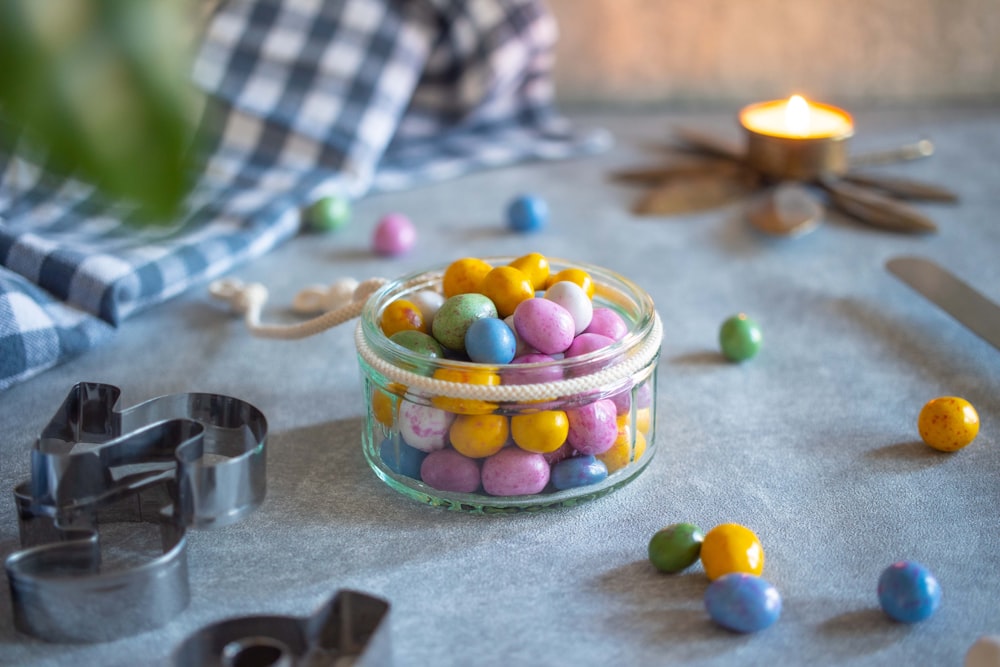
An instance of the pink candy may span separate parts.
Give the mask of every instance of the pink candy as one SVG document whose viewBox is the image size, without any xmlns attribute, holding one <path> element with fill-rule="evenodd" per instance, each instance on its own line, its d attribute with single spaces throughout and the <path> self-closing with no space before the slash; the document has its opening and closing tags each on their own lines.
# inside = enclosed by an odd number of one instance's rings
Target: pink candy
<svg viewBox="0 0 1000 667">
<path fill-rule="evenodd" d="M 539 352 L 545 354 L 557 354 L 567 349 L 573 341 L 575 330 L 575 322 L 570 312 L 556 302 L 542 298 L 532 298 L 521 302 L 515 310 L 513 318 L 516 332 L 522 341 Z"/>
<path fill-rule="evenodd" d="M 602 454 L 612 447 L 618 435 L 617 410 L 614 402 L 608 399 L 602 399 L 586 405 L 566 411 L 569 423 L 568 443 L 581 454 L 590 455 Z"/>
<path fill-rule="evenodd" d="M 483 462 L 482 473 L 482 485 L 486 493 L 495 496 L 516 496 L 537 494 L 544 490 L 550 478 L 550 467 L 543 455 L 526 451 L 515 446 L 504 448 Z"/>
</svg>

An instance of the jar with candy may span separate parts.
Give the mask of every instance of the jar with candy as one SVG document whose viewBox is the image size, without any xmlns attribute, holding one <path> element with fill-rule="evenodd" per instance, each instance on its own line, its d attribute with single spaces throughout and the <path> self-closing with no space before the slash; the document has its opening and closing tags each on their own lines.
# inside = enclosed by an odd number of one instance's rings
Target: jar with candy
<svg viewBox="0 0 1000 667">
<path fill-rule="evenodd" d="M 471 512 L 511 512 L 573 505 L 608 494 L 638 476 L 655 454 L 656 369 L 663 329 L 649 294 L 626 278 L 605 268 L 532 254 L 519 257 L 461 258 L 445 266 L 402 277 L 383 286 L 367 300 L 355 335 L 367 413 L 363 436 L 363 453 L 376 475 L 396 491 L 426 504 Z"/>
</svg>

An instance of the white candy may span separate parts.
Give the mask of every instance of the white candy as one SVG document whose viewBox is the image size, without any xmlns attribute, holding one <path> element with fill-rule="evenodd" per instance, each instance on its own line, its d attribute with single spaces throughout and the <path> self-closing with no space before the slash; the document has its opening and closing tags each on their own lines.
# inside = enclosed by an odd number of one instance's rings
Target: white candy
<svg viewBox="0 0 1000 667">
<path fill-rule="evenodd" d="M 570 312 L 575 324 L 575 335 L 579 335 L 590 325 L 593 315 L 593 305 L 583 288 L 573 282 L 567 281 L 560 281 L 549 287 L 544 294 L 544 298 L 556 302 Z"/>
<path fill-rule="evenodd" d="M 405 297 L 409 301 L 415 305 L 421 313 L 427 326 L 431 326 L 434 316 L 440 308 L 444 301 L 443 295 L 432 290 L 421 290 Z"/>
</svg>

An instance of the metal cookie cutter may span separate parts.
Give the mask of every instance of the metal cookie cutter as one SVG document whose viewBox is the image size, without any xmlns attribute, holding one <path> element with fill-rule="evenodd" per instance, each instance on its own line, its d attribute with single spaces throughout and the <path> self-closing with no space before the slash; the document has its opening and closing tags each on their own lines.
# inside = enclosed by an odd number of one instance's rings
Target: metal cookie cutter
<svg viewBox="0 0 1000 667">
<path fill-rule="evenodd" d="M 388 624 L 384 622 L 390 606 L 385 600 L 355 591 L 343 590 L 338 592 L 311 617 L 267 616 L 250 616 L 227 619 L 205 627 L 188 637 L 175 651 L 174 660 L 177 667 L 366 667 L 381 667 L 392 664 L 392 655 Z"/>
<path fill-rule="evenodd" d="M 120 389 L 100 382 L 75 384 L 57 413 L 44 428 L 31 453 L 31 478 L 14 488 L 22 549 L 8 557 L 5 564 L 12 598 L 15 627 L 22 632 L 55 642 L 98 642 L 146 631 L 166 624 L 189 604 L 190 595 L 186 555 L 185 528 L 226 526 L 238 520 L 263 502 L 266 488 L 266 418 L 257 408 L 239 399 L 205 392 L 163 396 L 119 411 Z M 132 550 L 123 556 L 98 535 L 99 524 L 110 534 L 126 533 L 130 547 L 145 532 L 158 532 L 140 554 Z"/>
</svg>

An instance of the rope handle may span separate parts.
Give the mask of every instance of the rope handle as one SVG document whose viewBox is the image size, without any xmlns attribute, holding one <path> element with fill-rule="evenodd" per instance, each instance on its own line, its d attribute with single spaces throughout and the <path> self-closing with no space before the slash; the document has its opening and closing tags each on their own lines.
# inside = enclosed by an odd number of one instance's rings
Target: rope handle
<svg viewBox="0 0 1000 667">
<path fill-rule="evenodd" d="M 359 317 L 368 298 L 388 281 L 383 278 L 372 278 L 359 282 L 352 278 L 341 279 L 329 286 L 314 285 L 303 289 L 294 298 L 292 307 L 295 312 L 303 314 L 320 312 L 321 314 L 308 320 L 292 324 L 263 324 L 260 316 L 269 296 L 267 288 L 259 283 L 244 283 L 240 280 L 227 278 L 214 281 L 207 287 L 211 296 L 227 303 L 232 311 L 243 316 L 247 329 L 257 337 L 289 340 L 306 338 Z"/>
</svg>

